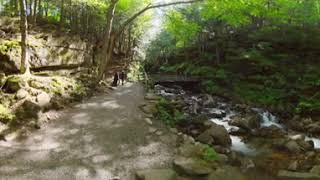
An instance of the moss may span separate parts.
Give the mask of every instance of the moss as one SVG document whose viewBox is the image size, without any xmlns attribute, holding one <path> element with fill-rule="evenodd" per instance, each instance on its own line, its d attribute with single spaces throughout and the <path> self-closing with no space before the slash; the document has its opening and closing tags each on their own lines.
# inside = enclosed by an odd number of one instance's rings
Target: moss
<svg viewBox="0 0 320 180">
<path fill-rule="evenodd" d="M 12 121 L 15 120 L 16 117 L 15 116 L 8 108 L 1 104 L 0 105 L 0 121 L 4 123 L 7 123 Z"/>
<path fill-rule="evenodd" d="M 210 162 L 215 161 L 219 159 L 219 157 L 215 150 L 211 147 L 207 145 L 206 144 L 202 152 L 201 157 L 204 160 L 208 162 Z"/>
<path fill-rule="evenodd" d="M 12 49 L 20 47 L 20 42 L 17 40 L 5 40 L 1 42 L 0 47 L 0 52 L 1 54 L 5 54 Z"/>
<path fill-rule="evenodd" d="M 167 125 L 173 127 L 178 123 L 184 120 L 185 118 L 184 114 L 177 108 L 174 103 L 170 102 L 167 100 L 162 98 L 162 99 L 159 100 L 156 105 L 156 110 L 155 114 L 157 118 L 161 120 Z"/>
</svg>

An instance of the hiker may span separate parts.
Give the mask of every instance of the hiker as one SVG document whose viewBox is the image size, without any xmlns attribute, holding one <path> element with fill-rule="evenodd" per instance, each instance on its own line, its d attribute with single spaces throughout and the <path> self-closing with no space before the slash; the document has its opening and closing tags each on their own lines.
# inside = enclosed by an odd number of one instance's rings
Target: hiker
<svg viewBox="0 0 320 180">
<path fill-rule="evenodd" d="M 124 71 L 122 71 L 119 76 L 119 77 L 121 81 L 122 85 L 124 85 L 124 82 L 126 78 L 126 75 Z"/>
<path fill-rule="evenodd" d="M 118 72 L 115 72 L 112 84 L 113 87 L 116 87 L 118 84 L 119 76 Z"/>
</svg>

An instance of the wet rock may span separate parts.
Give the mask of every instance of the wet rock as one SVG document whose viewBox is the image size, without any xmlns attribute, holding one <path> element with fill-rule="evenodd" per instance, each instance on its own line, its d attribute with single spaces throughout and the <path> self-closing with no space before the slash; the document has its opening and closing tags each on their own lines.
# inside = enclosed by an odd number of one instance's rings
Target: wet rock
<svg viewBox="0 0 320 180">
<path fill-rule="evenodd" d="M 177 176 L 177 174 L 171 169 L 148 169 L 146 170 L 141 170 L 136 172 L 136 176 L 138 180 L 175 180 Z"/>
<path fill-rule="evenodd" d="M 192 158 L 180 157 L 176 157 L 174 160 L 174 166 L 177 170 L 178 171 L 185 175 L 197 176 L 201 176 L 210 174 L 213 170 L 212 166 L 211 166 L 206 162 L 200 159 Z"/>
<path fill-rule="evenodd" d="M 310 171 L 310 173 L 316 174 L 320 176 L 320 165 L 315 165 L 315 167 L 314 165 Z"/>
<path fill-rule="evenodd" d="M 286 126 L 290 129 L 298 131 L 302 131 L 304 130 L 304 126 L 302 122 L 294 119 L 293 119 L 291 120 L 290 120 L 286 122 Z"/>
<path fill-rule="evenodd" d="M 255 166 L 254 162 L 250 159 L 246 158 L 242 158 L 240 162 L 241 162 L 241 167 L 242 171 L 246 172 L 247 171 L 250 169 L 255 167 Z"/>
<path fill-rule="evenodd" d="M 223 110 L 215 108 L 209 108 L 211 109 L 207 109 L 205 110 L 209 117 L 212 118 L 224 118 L 226 116 L 226 112 Z"/>
<path fill-rule="evenodd" d="M 297 171 L 298 167 L 298 165 L 299 165 L 297 160 L 292 162 L 291 162 L 289 166 L 288 165 L 288 170 L 293 171 Z"/>
<path fill-rule="evenodd" d="M 213 172 L 208 176 L 207 180 L 249 180 L 249 178 L 248 178 L 241 173 L 240 170 L 235 167 L 229 166 L 225 166 L 221 168 L 220 168 Z"/>
<path fill-rule="evenodd" d="M 215 107 L 216 105 L 214 100 L 212 96 L 208 94 L 206 94 L 205 97 L 205 101 L 203 102 L 203 106 L 208 107 Z"/>
<path fill-rule="evenodd" d="M 206 115 L 202 114 L 200 115 L 198 115 L 193 118 L 192 119 L 192 123 L 199 124 L 200 124 L 200 125 L 204 123 L 209 122 L 209 119 Z"/>
<path fill-rule="evenodd" d="M 40 112 L 41 108 L 37 103 L 33 102 L 30 100 L 25 100 L 21 106 L 16 110 L 16 115 L 19 119 L 23 119 L 28 118 L 38 119 L 38 113 Z"/>
<path fill-rule="evenodd" d="M 310 118 L 304 118 L 303 120 L 302 118 L 302 123 L 306 126 L 313 123 L 312 119 Z"/>
<path fill-rule="evenodd" d="M 287 180 L 300 180 L 298 179 L 305 180 L 313 180 L 320 179 L 320 176 L 312 173 L 304 172 L 295 172 L 284 170 L 280 170 L 278 173 L 278 177 L 283 178 Z"/>
<path fill-rule="evenodd" d="M 229 149 L 220 145 L 213 145 L 213 147 L 217 153 L 226 154 L 227 154 L 231 151 Z"/>
<path fill-rule="evenodd" d="M 221 163 L 227 163 L 229 159 L 229 157 L 227 155 L 223 154 L 218 154 L 218 160 L 217 161 Z"/>
<path fill-rule="evenodd" d="M 16 95 L 16 97 L 18 100 L 26 98 L 29 94 L 25 89 L 22 89 L 18 90 L 18 91 Z"/>
<path fill-rule="evenodd" d="M 231 120 L 230 122 L 229 120 L 229 124 L 235 126 L 242 128 L 248 131 L 252 131 L 250 130 L 258 128 L 260 127 L 260 123 L 261 119 L 259 115 L 257 114 L 253 114 L 255 115 L 249 115 L 243 116 L 237 115 L 239 116 L 233 116 Z"/>
<path fill-rule="evenodd" d="M 270 125 L 272 126 L 265 127 L 259 128 L 261 129 L 257 129 L 253 131 L 252 130 L 252 135 L 262 137 L 273 138 L 277 138 L 282 137 L 287 133 L 284 130 L 274 125 Z"/>
<path fill-rule="evenodd" d="M 288 137 L 292 140 L 296 140 L 294 141 L 299 140 L 305 140 L 305 135 L 301 134 L 296 134 L 298 135 L 295 135 Z"/>
<path fill-rule="evenodd" d="M 287 150 L 292 153 L 300 153 L 302 150 L 298 143 L 295 141 L 291 140 L 285 144 L 285 146 L 286 150 Z"/>
<path fill-rule="evenodd" d="M 318 134 L 316 135 L 320 134 L 320 124 L 318 123 L 313 123 L 309 125 L 306 127 L 306 128 L 309 133 L 314 134 Z"/>
<path fill-rule="evenodd" d="M 210 128 L 205 131 L 199 135 L 196 139 L 197 140 L 203 143 L 208 144 L 212 144 L 221 145 L 227 147 L 231 145 L 231 139 L 228 132 L 227 131 L 224 126 L 218 125 L 214 123 L 212 123 Z"/>
<path fill-rule="evenodd" d="M 296 141 L 299 145 L 303 151 L 309 151 L 314 149 L 314 145 L 313 141 L 306 141 L 301 139 Z"/>
</svg>

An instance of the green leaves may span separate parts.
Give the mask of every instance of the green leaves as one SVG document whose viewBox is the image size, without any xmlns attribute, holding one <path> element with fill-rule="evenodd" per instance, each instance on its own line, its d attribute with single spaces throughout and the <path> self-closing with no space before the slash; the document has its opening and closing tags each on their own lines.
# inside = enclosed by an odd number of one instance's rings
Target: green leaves
<svg viewBox="0 0 320 180">
<path fill-rule="evenodd" d="M 188 42 L 189 42 L 196 37 L 197 33 L 200 31 L 200 27 L 196 22 L 188 21 L 186 17 L 180 12 L 174 10 L 169 13 L 166 19 L 165 26 L 166 30 L 174 36 L 176 40 L 176 46 L 179 47 L 185 47 Z"/>
</svg>

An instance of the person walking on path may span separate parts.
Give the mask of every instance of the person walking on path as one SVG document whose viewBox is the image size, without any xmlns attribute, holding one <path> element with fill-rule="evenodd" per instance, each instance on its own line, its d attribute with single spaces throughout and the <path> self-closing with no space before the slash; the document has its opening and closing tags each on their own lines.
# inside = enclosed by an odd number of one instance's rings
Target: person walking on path
<svg viewBox="0 0 320 180">
<path fill-rule="evenodd" d="M 126 78 L 126 75 L 124 71 L 121 71 L 120 75 L 119 73 L 119 79 L 121 80 L 121 84 L 124 85 L 124 82 Z"/>
<path fill-rule="evenodd" d="M 115 87 L 118 85 L 119 76 L 118 72 L 115 72 L 114 75 L 113 79 L 112 86 Z"/>
</svg>

